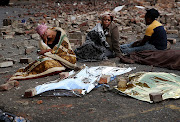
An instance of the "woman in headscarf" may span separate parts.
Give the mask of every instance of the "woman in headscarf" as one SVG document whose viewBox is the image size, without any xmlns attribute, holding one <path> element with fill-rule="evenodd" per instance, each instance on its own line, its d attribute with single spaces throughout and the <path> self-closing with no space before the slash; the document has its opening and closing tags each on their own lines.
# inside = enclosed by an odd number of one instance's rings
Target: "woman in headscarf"
<svg viewBox="0 0 180 122">
<path fill-rule="evenodd" d="M 19 69 L 9 80 L 20 80 L 36 78 L 45 76 L 59 72 L 63 71 L 67 69 L 72 69 L 76 68 L 76 58 L 75 54 L 72 49 L 70 45 L 69 41 L 64 30 L 60 28 L 56 27 L 52 28 L 48 28 L 46 25 L 42 24 L 43 25 L 39 25 L 36 29 L 37 32 L 40 36 L 42 40 L 40 41 L 39 42 L 40 52 L 37 53 L 40 55 L 38 59 L 32 63 L 30 63 L 27 67 Z"/>
<path fill-rule="evenodd" d="M 118 57 L 121 55 L 120 50 L 119 37 L 119 33 L 117 25 L 113 22 L 113 17 L 111 13 L 107 12 L 101 15 L 101 23 L 98 23 L 87 35 L 85 43 L 80 47 L 75 50 L 75 51 L 77 58 L 78 61 L 98 61 L 109 58 Z"/>
<path fill-rule="evenodd" d="M 160 23 L 156 20 L 159 16 L 160 15 L 158 11 L 157 10 L 153 8 L 148 10 L 147 11 L 145 15 L 145 19 L 146 25 L 149 25 L 146 30 L 145 35 L 143 39 L 135 42 L 133 42 L 129 44 L 125 44 L 120 46 L 121 51 L 125 54 L 129 54 L 133 52 L 136 52 L 146 50 L 166 50 L 167 48 L 167 37 L 166 32 L 162 24 Z"/>
</svg>

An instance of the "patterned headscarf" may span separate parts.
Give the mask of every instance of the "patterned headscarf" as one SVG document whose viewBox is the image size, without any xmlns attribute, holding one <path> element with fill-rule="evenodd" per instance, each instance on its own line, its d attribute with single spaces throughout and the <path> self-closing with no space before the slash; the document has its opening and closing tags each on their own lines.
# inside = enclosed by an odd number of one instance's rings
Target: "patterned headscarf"
<svg viewBox="0 0 180 122">
<path fill-rule="evenodd" d="M 37 33 L 41 36 L 43 35 L 48 28 L 45 24 L 40 24 L 42 25 L 38 25 L 36 29 Z"/>
</svg>

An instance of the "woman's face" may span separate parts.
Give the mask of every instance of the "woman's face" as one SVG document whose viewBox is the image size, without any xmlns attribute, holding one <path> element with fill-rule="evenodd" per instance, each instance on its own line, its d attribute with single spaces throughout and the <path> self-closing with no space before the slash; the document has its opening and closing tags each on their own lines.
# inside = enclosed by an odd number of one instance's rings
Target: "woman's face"
<svg viewBox="0 0 180 122">
<path fill-rule="evenodd" d="M 104 28 L 107 28 L 111 23 L 111 17 L 108 15 L 107 15 L 103 17 L 102 20 L 102 24 Z"/>
<path fill-rule="evenodd" d="M 49 39 L 53 38 L 52 32 L 53 31 L 48 29 L 46 32 L 47 36 L 48 40 Z"/>
</svg>

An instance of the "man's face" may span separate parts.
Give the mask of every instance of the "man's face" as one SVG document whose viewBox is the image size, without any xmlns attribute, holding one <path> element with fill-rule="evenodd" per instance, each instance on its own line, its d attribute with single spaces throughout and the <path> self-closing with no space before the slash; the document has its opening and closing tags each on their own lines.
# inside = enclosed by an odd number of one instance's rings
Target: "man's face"
<svg viewBox="0 0 180 122">
<path fill-rule="evenodd" d="M 111 17 L 108 15 L 107 15 L 103 17 L 102 22 L 103 27 L 106 28 L 111 24 Z"/>
<path fill-rule="evenodd" d="M 146 25 L 150 25 L 152 21 L 151 20 L 150 18 L 146 17 L 145 18 Z"/>
</svg>

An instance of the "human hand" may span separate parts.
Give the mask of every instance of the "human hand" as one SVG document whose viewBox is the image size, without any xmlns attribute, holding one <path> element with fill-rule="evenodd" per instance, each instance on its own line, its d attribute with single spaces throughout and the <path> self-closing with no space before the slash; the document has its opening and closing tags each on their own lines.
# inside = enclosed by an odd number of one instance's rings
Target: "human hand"
<svg viewBox="0 0 180 122">
<path fill-rule="evenodd" d="M 45 50 L 40 50 L 38 51 L 37 52 L 38 55 L 42 55 L 47 51 Z"/>
<path fill-rule="evenodd" d="M 132 47 L 136 47 L 140 45 L 140 41 L 138 41 L 134 42 L 131 46 Z"/>
</svg>

